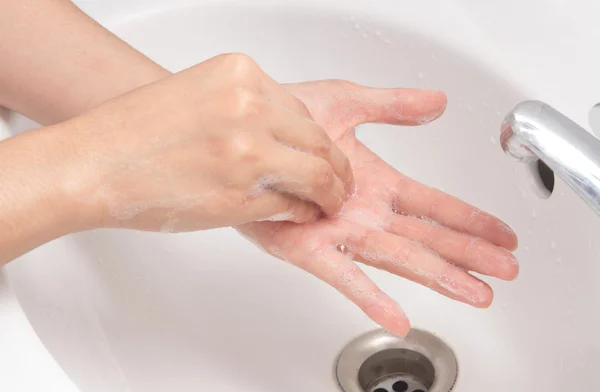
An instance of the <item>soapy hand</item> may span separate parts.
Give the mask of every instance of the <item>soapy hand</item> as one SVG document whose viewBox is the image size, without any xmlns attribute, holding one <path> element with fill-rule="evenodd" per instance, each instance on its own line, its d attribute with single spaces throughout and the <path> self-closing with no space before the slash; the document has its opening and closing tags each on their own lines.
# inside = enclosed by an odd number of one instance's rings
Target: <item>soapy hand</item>
<svg viewBox="0 0 600 392">
<path fill-rule="evenodd" d="M 255 222 L 238 227 L 239 231 L 256 242 L 273 256 L 289 261 L 334 287 L 363 310 L 374 321 L 393 333 L 405 335 L 410 327 L 409 321 L 396 302 L 384 293 L 367 277 L 353 260 L 388 271 L 426 286 L 448 297 L 478 307 L 488 307 L 494 295 L 489 285 L 471 275 L 470 271 L 507 280 L 515 279 L 519 266 L 511 252 L 517 245 L 517 237 L 508 226 L 496 218 L 447 194 L 419 183 L 405 176 L 384 162 L 354 136 L 354 127 L 364 123 L 382 123 L 402 125 L 421 125 L 437 119 L 445 110 L 446 96 L 441 92 L 404 89 L 373 89 L 338 81 L 321 81 L 286 86 L 287 90 L 303 101 L 317 123 L 323 126 L 350 160 L 357 188 L 356 194 L 347 200 L 338 216 L 302 224 L 287 222 Z"/>
<path fill-rule="evenodd" d="M 263 73 L 256 63 L 244 55 L 231 54 L 216 57 L 184 71 L 111 100 L 61 126 L 66 132 L 65 137 L 77 156 L 86 156 L 82 165 L 76 167 L 78 178 L 86 177 L 79 199 L 87 200 L 85 214 L 89 227 L 122 227 L 153 231 L 188 231 L 236 225 L 261 220 L 311 221 L 320 214 L 335 215 L 354 186 L 349 160 L 332 141 L 320 124 L 315 123 L 303 103 Z"/>
</svg>

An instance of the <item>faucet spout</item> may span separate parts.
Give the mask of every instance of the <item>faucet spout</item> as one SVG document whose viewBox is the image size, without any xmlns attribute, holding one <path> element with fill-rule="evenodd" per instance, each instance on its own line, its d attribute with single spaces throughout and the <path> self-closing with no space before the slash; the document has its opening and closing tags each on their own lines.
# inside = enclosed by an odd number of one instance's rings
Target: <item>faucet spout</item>
<svg viewBox="0 0 600 392">
<path fill-rule="evenodd" d="M 537 101 L 526 101 L 517 105 L 506 117 L 502 124 L 501 131 L 501 146 L 506 153 L 519 161 L 527 163 L 540 159 L 548 166 L 580 196 L 600 216 L 600 140 L 595 137 L 563 114 L 543 102 Z"/>
</svg>

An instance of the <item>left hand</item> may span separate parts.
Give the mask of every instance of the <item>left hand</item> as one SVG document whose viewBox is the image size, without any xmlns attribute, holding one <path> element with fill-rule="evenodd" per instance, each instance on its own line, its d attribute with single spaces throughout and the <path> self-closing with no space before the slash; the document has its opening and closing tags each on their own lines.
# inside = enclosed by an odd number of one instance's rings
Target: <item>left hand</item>
<svg viewBox="0 0 600 392">
<path fill-rule="evenodd" d="M 362 123 L 381 123 L 401 125 L 423 125 L 438 118 L 446 108 L 446 97 L 442 92 L 404 89 L 377 89 L 364 87 L 341 81 L 319 81 L 286 86 L 288 91 L 303 101 L 317 123 L 324 127 L 329 135 L 349 158 L 353 169 L 357 190 L 356 195 L 347 201 L 337 217 L 301 224 L 289 222 L 254 222 L 238 227 L 239 231 L 253 239 L 273 256 L 291 262 L 334 287 L 362 309 L 375 322 L 395 334 L 405 335 L 410 327 L 409 321 L 398 305 L 368 278 L 353 260 L 388 271 L 426 286 L 448 297 L 478 307 L 488 307 L 494 295 L 490 286 L 472 275 L 470 271 L 507 280 L 513 280 L 518 274 L 518 265 L 510 250 L 516 249 L 517 237 L 509 227 L 496 218 L 447 194 L 419 183 L 405 176 L 383 161 L 356 138 L 352 129 Z"/>
</svg>

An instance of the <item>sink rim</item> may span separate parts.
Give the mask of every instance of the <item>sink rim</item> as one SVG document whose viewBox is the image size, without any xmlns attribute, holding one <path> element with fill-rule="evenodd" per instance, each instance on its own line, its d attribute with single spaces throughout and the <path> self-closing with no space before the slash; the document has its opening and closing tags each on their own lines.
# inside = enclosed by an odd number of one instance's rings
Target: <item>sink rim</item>
<svg viewBox="0 0 600 392">
<path fill-rule="evenodd" d="M 325 3 L 333 8 L 330 9 L 337 9 L 341 8 L 345 6 L 339 1 L 334 1 L 328 0 L 320 3 Z M 90 7 L 93 8 L 92 5 L 102 10 L 102 5 L 98 2 L 88 1 L 84 1 L 80 3 L 82 4 L 89 3 Z M 260 6 L 268 4 L 275 4 L 275 1 L 260 1 L 252 6 Z M 382 1 L 381 4 L 384 5 L 381 9 L 388 9 L 387 7 L 391 7 L 389 9 L 393 9 L 392 2 L 386 1 L 387 2 Z M 348 7 L 352 7 L 357 10 L 363 9 L 364 5 L 358 5 L 358 3 L 349 3 Z M 538 91 L 538 94 L 544 94 L 539 90 L 535 90 L 535 87 L 526 84 L 522 84 L 523 88 Z M 280 1 L 276 4 L 299 4 L 302 2 L 296 1 Z M 110 12 L 105 9 L 103 12 L 106 12 L 105 17 L 99 14 L 99 19 L 106 18 L 108 21 L 112 16 L 108 15 L 112 12 Z M 446 38 L 449 42 L 456 38 L 449 36 L 444 35 L 436 37 L 441 40 Z M 131 1 L 131 7 L 141 6 L 142 2 L 140 1 Z M 178 0 L 172 4 L 187 3 L 191 3 L 192 1 Z M 395 18 L 387 13 L 380 12 L 376 12 L 383 14 L 391 20 Z M 303 4 L 316 4 L 316 2 L 308 1 Z M 159 1 L 148 1 L 151 3 L 159 4 Z M 576 118 L 578 111 L 574 111 L 575 115 L 572 117 Z M 227 2 L 233 4 L 240 2 L 232 1 Z M 210 1 L 211 4 L 216 4 L 216 1 Z M 498 64 L 498 69 L 503 67 L 499 64 Z M 580 103 L 584 101 L 583 97 L 580 101 Z M 568 105 L 564 107 L 570 108 L 571 106 Z M 476 49 L 473 49 L 473 53 L 477 51 Z M 569 113 L 569 110 L 565 110 L 566 113 Z M 367 3 L 369 2 L 361 2 L 361 4 Z M 574 101 L 577 102 L 577 96 Z M 102 4 L 106 5 L 107 1 Z M 565 94 L 566 97 L 570 94 Z M 0 386 L 2 385 L 0 380 Z M 469 48 L 470 50 L 473 48 Z M 476 45 L 472 46 L 475 47 Z M 325 6 L 325 4 L 322 5 Z M 451 49 L 454 50 L 454 48 Z M 558 58 L 560 57 L 556 56 Z M 577 84 L 573 83 L 575 85 Z"/>
</svg>

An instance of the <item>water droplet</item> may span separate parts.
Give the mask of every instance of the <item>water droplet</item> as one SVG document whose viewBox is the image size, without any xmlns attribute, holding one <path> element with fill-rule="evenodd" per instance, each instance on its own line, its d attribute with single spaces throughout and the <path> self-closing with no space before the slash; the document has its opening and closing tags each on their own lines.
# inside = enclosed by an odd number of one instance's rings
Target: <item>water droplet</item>
<svg viewBox="0 0 600 392">
<path fill-rule="evenodd" d="M 375 35 L 378 37 L 381 37 L 382 35 L 382 31 L 378 29 L 378 30 L 375 31 Z"/>
<path fill-rule="evenodd" d="M 503 116 L 502 115 L 500 111 L 496 111 L 496 115 L 499 117 Z"/>
<path fill-rule="evenodd" d="M 386 44 L 390 44 L 392 43 L 391 39 L 387 38 L 384 38 L 383 40 Z"/>
<path fill-rule="evenodd" d="M 466 109 L 468 112 L 472 112 L 473 110 L 473 109 L 469 104 L 468 106 L 467 104 Z"/>
<path fill-rule="evenodd" d="M 484 100 L 483 105 L 485 108 L 489 108 L 492 106 L 486 101 L 485 102 Z"/>
<path fill-rule="evenodd" d="M 364 33 L 363 31 L 361 35 L 363 39 L 364 37 L 365 39 L 368 38 L 368 34 L 365 30 Z"/>
<path fill-rule="evenodd" d="M 558 257 L 556 260 L 558 265 L 562 265 L 563 263 L 563 261 L 561 257 Z"/>
<path fill-rule="evenodd" d="M 592 240 L 588 240 L 588 249 L 591 250 L 593 246 Z"/>
<path fill-rule="evenodd" d="M 527 252 L 529 251 L 529 246 L 527 245 L 524 246 L 524 251 Z"/>
<path fill-rule="evenodd" d="M 538 218 L 537 217 L 537 211 L 534 209 L 533 209 L 531 214 L 531 218 L 534 219 Z"/>
<path fill-rule="evenodd" d="M 554 250 L 555 248 L 556 250 L 557 246 L 556 242 L 552 241 L 550 245 L 550 249 Z"/>
<path fill-rule="evenodd" d="M 436 54 L 433 52 L 432 51 L 430 55 L 431 59 L 436 60 L 437 58 Z"/>
<path fill-rule="evenodd" d="M 418 77 L 419 79 L 423 79 L 424 77 L 424 73 L 421 71 L 418 72 Z"/>
<path fill-rule="evenodd" d="M 354 29 L 359 30 L 360 30 L 361 26 L 359 22 L 356 22 L 354 25 Z"/>
<path fill-rule="evenodd" d="M 441 143 L 442 141 L 443 140 L 439 137 L 435 137 L 434 140 L 436 143 Z"/>
<path fill-rule="evenodd" d="M 498 144 L 497 143 L 497 141 L 496 137 L 492 136 L 490 136 L 490 142 L 494 145 Z"/>
</svg>

